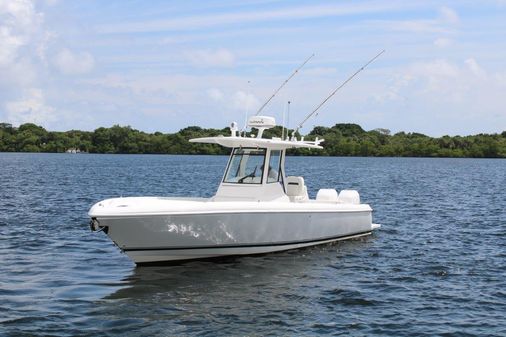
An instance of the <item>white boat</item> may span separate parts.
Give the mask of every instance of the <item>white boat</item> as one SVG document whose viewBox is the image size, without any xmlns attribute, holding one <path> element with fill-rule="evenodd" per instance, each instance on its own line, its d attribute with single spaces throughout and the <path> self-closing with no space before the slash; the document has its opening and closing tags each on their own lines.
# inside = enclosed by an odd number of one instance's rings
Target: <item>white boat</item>
<svg viewBox="0 0 506 337">
<path fill-rule="evenodd" d="M 379 226 L 372 223 L 372 208 L 366 204 L 361 204 L 358 192 L 353 190 L 319 189 L 315 199 L 308 198 L 307 188 L 302 177 L 285 175 L 285 157 L 287 149 L 299 148 L 320 149 L 322 140 L 309 141 L 293 138 L 262 138 L 263 131 L 276 125 L 273 117 L 256 116 L 249 119 L 248 126 L 258 128 L 256 138 L 241 136 L 234 122 L 231 127 L 231 135 L 205 138 L 191 139 L 190 142 L 219 144 L 232 150 L 223 178 L 215 195 L 209 198 L 137 197 L 114 198 L 97 202 L 89 211 L 92 230 L 102 230 L 137 264 L 155 263 L 239 255 L 259 254 L 299 248 L 368 235 Z"/>
</svg>

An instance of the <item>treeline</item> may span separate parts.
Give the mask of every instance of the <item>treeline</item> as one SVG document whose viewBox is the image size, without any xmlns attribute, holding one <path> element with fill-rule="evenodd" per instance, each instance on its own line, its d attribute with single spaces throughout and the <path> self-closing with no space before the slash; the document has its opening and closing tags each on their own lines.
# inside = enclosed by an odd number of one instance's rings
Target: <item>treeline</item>
<svg viewBox="0 0 506 337">
<path fill-rule="evenodd" d="M 172 134 L 156 133 L 146 133 L 127 126 L 116 125 L 110 128 L 99 128 L 91 132 L 74 130 L 63 132 L 48 131 L 41 127 L 30 123 L 15 127 L 7 123 L 0 123 L 0 152 L 65 152 L 71 149 L 92 153 L 155 154 L 228 154 L 230 150 L 217 145 L 188 143 L 188 140 L 192 138 L 222 135 L 229 135 L 229 129 L 206 129 L 195 126 L 188 127 Z M 304 138 L 309 141 L 317 137 L 325 139 L 323 150 L 314 150 L 300 149 L 290 151 L 294 155 L 358 156 L 441 157 L 506 158 L 506 130 L 500 134 L 481 134 L 470 136 L 446 136 L 434 138 L 418 133 L 410 133 L 400 132 L 393 135 L 386 129 L 378 129 L 366 131 L 356 124 L 337 124 L 332 127 L 317 126 Z M 280 136 L 281 126 L 265 131 L 264 136 Z"/>
</svg>

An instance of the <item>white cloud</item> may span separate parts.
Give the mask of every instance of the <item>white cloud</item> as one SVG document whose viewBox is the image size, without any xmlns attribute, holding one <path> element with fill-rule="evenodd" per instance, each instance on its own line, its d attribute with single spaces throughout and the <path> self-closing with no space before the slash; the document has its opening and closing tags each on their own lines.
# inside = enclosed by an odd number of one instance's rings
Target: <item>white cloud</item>
<svg viewBox="0 0 506 337">
<path fill-rule="evenodd" d="M 26 0 L 0 0 L 0 15 L 2 15 L 2 20 L 3 24 L 9 26 L 13 26 L 22 31 L 30 31 L 34 25 L 36 25 L 43 15 L 35 12 L 34 6 L 32 1 Z"/>
<path fill-rule="evenodd" d="M 0 99 L 1 113 L 0 117 L 5 119 L 14 124 L 29 122 L 44 124 L 54 119 L 54 108 L 46 104 L 44 96 L 39 83 L 39 75 L 44 69 L 39 62 L 44 60 L 46 48 L 50 35 L 44 27 L 44 14 L 37 12 L 33 1 L 25 0 L 0 0 Z"/>
<path fill-rule="evenodd" d="M 17 125 L 29 122 L 40 125 L 44 125 L 56 119 L 55 114 L 55 109 L 45 103 L 45 99 L 42 90 L 37 88 L 33 88 L 26 91 L 24 96 L 19 100 L 7 102 L 5 106 L 7 113 L 7 119 L 11 124 Z"/>
<path fill-rule="evenodd" d="M 40 37 L 37 39 L 38 41 L 35 52 L 39 59 L 46 68 L 48 65 L 47 58 L 47 54 L 48 48 L 50 44 L 57 36 L 57 34 L 53 32 L 48 31 L 44 31 L 40 33 Z"/>
<path fill-rule="evenodd" d="M 456 98 L 460 100 L 463 96 L 463 91 L 468 89 L 461 84 L 469 82 L 464 68 L 443 58 L 430 61 L 413 63 L 409 66 L 397 69 L 398 74 L 392 84 L 388 87 L 384 93 L 375 95 L 376 99 L 381 102 L 389 100 L 403 100 L 407 97 L 413 98 L 415 95 L 426 94 L 432 95 L 431 100 Z M 464 62 L 468 64 L 469 60 Z"/>
<path fill-rule="evenodd" d="M 460 20 L 458 15 L 455 10 L 452 9 L 448 7 L 441 7 L 439 11 L 440 17 L 442 20 L 446 22 L 451 24 L 455 24 L 459 22 Z"/>
<path fill-rule="evenodd" d="M 352 122 L 365 121 L 363 126 L 395 128 L 406 130 L 453 132 L 467 127 L 459 118 L 448 124 L 441 120 L 430 125 L 404 123 L 405 115 L 416 114 L 427 120 L 440 116 L 466 115 L 480 110 L 484 115 L 467 124 L 482 131 L 495 130 L 490 125 L 500 125 L 489 117 L 505 106 L 502 92 L 506 91 L 506 75 L 497 71 L 503 68 L 505 48 L 501 48 L 501 22 L 494 6 L 487 4 L 472 6 L 451 2 L 444 7 L 442 3 L 369 0 L 354 2 L 316 2 L 288 5 L 276 1 L 249 5 L 240 4 L 207 10 L 193 2 L 181 7 L 161 3 L 152 8 L 131 6 L 111 21 L 110 8 L 101 6 L 68 6 L 63 2 L 50 7 L 53 0 L 0 0 L 0 120 L 36 121 L 55 120 L 50 126 L 83 128 L 82 114 L 90 117 L 88 128 L 127 122 L 136 128 L 174 130 L 190 123 L 205 126 L 220 126 L 232 119 L 240 120 L 247 110 L 252 114 L 269 97 L 307 53 L 315 51 L 319 55 L 265 108 L 264 113 L 280 116 L 288 99 L 292 101 L 291 110 L 294 121 L 303 118 L 343 79 L 359 66 L 362 58 L 377 49 L 386 48 L 390 52 L 336 96 L 322 111 L 326 109 L 314 123 L 328 125 L 340 120 Z M 475 7 L 481 9 L 465 20 L 458 15 Z M 381 113 L 384 118 L 366 119 L 374 112 Z M 74 20 L 57 20 L 63 13 Z M 87 76 L 63 76 L 93 72 Z M 100 68 L 98 62 L 96 50 L 100 51 Z M 125 34 L 101 34 L 106 31 Z"/>
<path fill-rule="evenodd" d="M 453 43 L 452 42 L 450 39 L 446 38 L 436 38 L 438 39 L 434 40 L 434 45 L 440 48 L 444 48 L 449 46 Z"/>
<path fill-rule="evenodd" d="M 222 104 L 226 109 L 230 109 L 240 113 L 246 112 L 251 113 L 261 105 L 257 97 L 251 93 L 247 93 L 241 90 L 236 91 L 232 94 L 226 95 L 222 90 L 215 88 L 207 90 L 207 95 L 213 102 Z"/>
<path fill-rule="evenodd" d="M 412 70 L 413 73 L 419 75 L 425 74 L 428 77 L 438 76 L 439 77 L 455 77 L 458 75 L 459 71 L 458 67 L 454 64 L 444 59 L 438 59 L 433 61 L 417 63 L 413 65 Z"/>
<path fill-rule="evenodd" d="M 413 76 L 405 73 L 404 74 L 398 75 L 394 78 L 391 85 L 386 87 L 386 89 L 378 93 L 374 93 L 373 96 L 375 100 L 381 103 L 388 101 L 400 101 L 405 100 L 405 97 L 400 93 L 402 89 L 409 85 L 409 83 L 413 80 Z"/>
<path fill-rule="evenodd" d="M 44 2 L 49 6 L 54 6 L 58 4 L 59 2 L 59 0 L 45 0 Z"/>
<path fill-rule="evenodd" d="M 408 66 L 397 69 L 398 74 L 392 84 L 384 92 L 375 95 L 376 100 L 380 102 L 391 101 L 401 101 L 408 97 L 413 99 L 413 93 L 431 93 L 435 94 L 439 97 L 440 94 L 447 95 L 454 95 L 457 93 L 455 84 L 461 73 L 461 69 L 456 65 L 444 59 L 438 59 L 430 61 L 414 63 Z"/>
<path fill-rule="evenodd" d="M 199 67 L 232 67 L 235 63 L 235 57 L 233 53 L 226 49 L 222 49 L 212 50 L 200 50 L 190 51 L 185 54 L 188 60 L 192 64 Z"/>
<path fill-rule="evenodd" d="M 452 33 L 452 29 L 449 28 L 446 22 L 442 22 L 434 19 L 430 20 L 377 20 L 369 21 L 373 28 L 379 29 L 383 29 L 389 31 L 401 32 L 426 33 L 441 33 L 445 34 Z"/>
<path fill-rule="evenodd" d="M 506 114 L 504 114 L 504 93 L 506 89 L 506 81 L 502 81 L 498 73 L 492 73 L 484 68 L 473 58 L 456 61 L 446 59 L 436 59 L 388 69 L 388 75 L 383 82 L 391 82 L 386 88 L 377 90 L 375 106 L 380 108 L 384 116 L 376 122 L 387 121 L 386 127 L 391 129 L 416 131 L 433 135 L 454 134 L 471 134 L 483 132 L 501 132 L 506 124 Z M 393 73 L 395 78 L 390 78 Z"/>
<path fill-rule="evenodd" d="M 238 111 L 242 112 L 243 111 L 247 111 L 251 113 L 254 109 L 259 107 L 259 101 L 254 95 L 250 93 L 246 93 L 243 91 L 238 91 L 233 95 L 232 100 L 232 107 Z"/>
<path fill-rule="evenodd" d="M 394 1 L 390 2 L 384 2 L 348 3 L 325 5 L 293 6 L 286 8 L 223 13 L 219 14 L 190 16 L 160 20 L 150 20 L 118 24 L 114 23 L 101 25 L 96 28 L 103 33 L 121 33 L 144 32 L 165 31 L 195 29 L 201 29 L 207 27 L 260 22 L 271 21 L 287 20 L 346 16 L 350 15 L 394 11 L 400 11 L 417 6 L 406 2 L 401 2 Z"/>
<path fill-rule="evenodd" d="M 43 18 L 43 14 L 36 13 L 32 2 L 25 0 L 0 0 L 0 66 L 8 66 L 14 63 L 19 56 L 20 48 L 23 46 L 28 45 L 35 34 Z"/>
<path fill-rule="evenodd" d="M 304 70 L 304 74 L 308 76 L 312 76 L 314 77 L 321 76 L 331 76 L 335 77 L 337 73 L 337 69 L 332 67 L 314 67 Z"/>
<path fill-rule="evenodd" d="M 4 66 L 13 63 L 17 55 L 17 51 L 19 47 L 23 45 L 24 43 L 23 39 L 18 36 L 12 34 L 10 30 L 6 27 L 0 26 L 0 66 Z"/>
<path fill-rule="evenodd" d="M 487 72 L 480 66 L 474 58 L 470 58 L 458 63 L 442 59 L 416 63 L 404 68 L 400 68 L 396 71 L 399 72 L 398 79 L 382 94 L 376 97 L 378 101 L 383 102 L 388 100 L 395 101 L 401 101 L 408 97 L 412 101 L 421 101 L 424 105 L 433 104 L 453 104 L 452 111 L 462 113 L 478 110 L 486 111 L 485 106 L 491 111 L 495 111 L 501 106 L 502 96 L 501 92 L 506 90 L 506 84 L 497 76 L 487 76 Z"/>
<path fill-rule="evenodd" d="M 208 89 L 207 92 L 208 96 L 214 101 L 219 102 L 223 102 L 225 96 L 224 95 L 222 91 L 216 88 L 210 88 L 212 89 Z"/>
<path fill-rule="evenodd" d="M 54 65 L 64 74 L 70 75 L 77 74 L 82 74 L 90 72 L 93 68 L 95 63 L 93 56 L 89 53 L 85 52 L 75 53 L 66 48 L 64 48 L 56 55 L 53 61 Z"/>
<path fill-rule="evenodd" d="M 454 25 L 460 22 L 458 14 L 453 9 L 446 7 L 441 7 L 438 12 L 438 16 L 433 18 L 404 20 L 369 20 L 368 23 L 374 27 L 372 28 L 377 28 L 394 31 L 421 33 L 445 33 L 443 34 L 453 33 L 455 29 Z M 445 38 L 440 38 L 434 41 L 434 44 L 439 47 L 447 46 L 450 41 Z"/>
<path fill-rule="evenodd" d="M 483 68 L 478 64 L 474 58 L 470 58 L 466 60 L 465 59 L 465 63 L 474 75 L 478 77 L 482 78 L 486 76 L 486 74 Z"/>
</svg>

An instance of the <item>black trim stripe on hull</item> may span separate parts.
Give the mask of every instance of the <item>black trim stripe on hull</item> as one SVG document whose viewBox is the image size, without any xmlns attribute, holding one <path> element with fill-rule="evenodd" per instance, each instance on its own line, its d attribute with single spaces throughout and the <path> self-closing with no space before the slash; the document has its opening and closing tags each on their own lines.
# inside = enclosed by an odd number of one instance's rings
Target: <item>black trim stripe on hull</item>
<svg viewBox="0 0 506 337">
<path fill-rule="evenodd" d="M 149 217 L 184 216 L 207 216 L 220 214 L 233 215 L 237 214 L 241 215 L 252 214 L 295 214 L 306 213 L 310 210 L 306 209 L 304 210 L 260 210 L 236 211 L 202 211 L 202 213 L 197 212 L 187 213 L 169 213 L 155 214 L 149 213 L 137 215 L 121 214 L 123 215 L 90 215 L 91 218 L 96 218 L 98 221 L 103 220 L 116 220 L 133 219 Z M 323 210 L 311 211 L 311 214 L 346 213 L 372 213 L 372 209 L 367 210 Z"/>
<path fill-rule="evenodd" d="M 348 235 L 321 238 L 314 240 L 293 241 L 289 241 L 274 243 L 248 244 L 241 244 L 237 245 L 231 244 L 216 245 L 210 246 L 199 246 L 165 247 L 143 248 L 121 248 L 124 252 L 133 251 L 160 251 L 183 250 L 210 249 L 237 248 L 246 248 L 267 247 L 284 246 L 288 246 L 302 244 L 308 244 L 328 241 L 335 240 L 343 240 L 347 238 L 351 238 L 357 236 L 371 234 L 373 230 L 369 230 L 364 232 L 360 232 Z"/>
</svg>

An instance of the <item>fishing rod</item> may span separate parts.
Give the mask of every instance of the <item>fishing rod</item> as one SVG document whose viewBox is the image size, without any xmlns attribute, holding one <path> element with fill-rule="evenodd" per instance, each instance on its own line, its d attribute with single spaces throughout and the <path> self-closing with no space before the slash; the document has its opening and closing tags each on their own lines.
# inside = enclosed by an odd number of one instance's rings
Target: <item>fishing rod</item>
<svg viewBox="0 0 506 337">
<path fill-rule="evenodd" d="M 304 63 L 297 68 L 282 84 L 272 95 L 258 110 L 255 115 L 255 116 L 259 116 L 258 115 L 265 107 L 275 96 L 288 82 L 291 78 L 295 76 L 301 68 L 303 68 L 308 61 L 313 57 L 315 56 L 314 52 L 310 57 L 305 60 Z"/>
<path fill-rule="evenodd" d="M 373 62 L 381 55 L 386 51 L 384 50 L 383 50 L 379 53 L 360 68 L 352 75 L 347 79 L 338 87 L 324 100 L 309 114 L 306 117 L 297 127 L 292 134 L 292 137 L 296 133 L 302 128 L 303 124 L 317 112 L 325 103 L 343 87 L 370 64 Z"/>
</svg>

